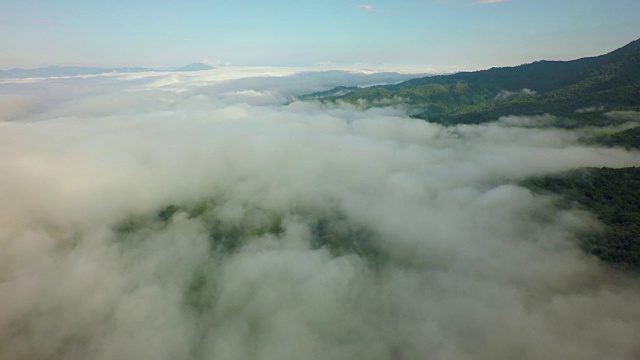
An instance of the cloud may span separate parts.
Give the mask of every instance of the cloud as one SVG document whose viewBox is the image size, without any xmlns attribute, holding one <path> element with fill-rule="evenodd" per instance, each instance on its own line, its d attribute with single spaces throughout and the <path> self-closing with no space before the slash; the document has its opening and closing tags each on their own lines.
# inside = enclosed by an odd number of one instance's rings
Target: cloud
<svg viewBox="0 0 640 360">
<path fill-rule="evenodd" d="M 580 146 L 577 134 L 567 130 L 526 128 L 517 125 L 545 120 L 523 118 L 487 124 L 445 127 L 410 118 L 399 107 L 373 108 L 362 111 L 350 105 L 292 101 L 293 86 L 322 89 L 321 74 L 288 77 L 223 79 L 181 76 L 160 88 L 151 86 L 158 78 L 101 77 L 0 85 L 7 94 L 31 94 L 0 128 L 0 288 L 0 358 L 119 359 L 336 359 L 434 358 L 439 359 L 552 358 L 637 359 L 640 330 L 640 281 L 606 268 L 577 248 L 576 237 L 600 227 L 595 218 L 582 210 L 557 208 L 552 200 L 517 186 L 518 179 L 583 166 L 638 166 L 638 152 Z M 344 73 L 345 85 L 359 80 Z"/>
<path fill-rule="evenodd" d="M 373 5 L 369 4 L 361 4 L 357 6 L 368 11 L 372 11 L 376 9 L 375 8 Z"/>
<path fill-rule="evenodd" d="M 502 90 L 497 94 L 495 98 L 498 99 L 504 99 L 517 95 L 532 95 L 536 94 L 536 92 L 532 90 L 525 88 L 517 92 L 514 92 L 506 90 Z"/>
<path fill-rule="evenodd" d="M 608 118 L 619 121 L 623 121 L 636 122 L 640 123 L 640 112 L 634 111 L 611 111 L 611 112 L 604 113 Z"/>
<path fill-rule="evenodd" d="M 5 121 L 11 121 L 25 117 L 32 112 L 37 111 L 38 105 L 38 101 L 31 96 L 14 94 L 0 94 L 0 122 Z"/>
<path fill-rule="evenodd" d="M 487 4 L 502 3 L 510 1 L 511 0 L 480 0 L 479 3 L 482 4 Z"/>
</svg>

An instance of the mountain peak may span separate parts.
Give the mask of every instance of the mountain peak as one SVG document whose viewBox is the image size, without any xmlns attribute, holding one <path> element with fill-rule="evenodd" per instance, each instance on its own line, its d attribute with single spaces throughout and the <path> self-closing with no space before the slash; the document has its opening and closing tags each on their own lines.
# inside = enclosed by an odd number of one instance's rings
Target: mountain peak
<svg viewBox="0 0 640 360">
<path fill-rule="evenodd" d="M 193 63 L 179 68 L 174 71 L 201 71 L 214 69 L 214 67 L 208 65 L 203 63 Z"/>
</svg>

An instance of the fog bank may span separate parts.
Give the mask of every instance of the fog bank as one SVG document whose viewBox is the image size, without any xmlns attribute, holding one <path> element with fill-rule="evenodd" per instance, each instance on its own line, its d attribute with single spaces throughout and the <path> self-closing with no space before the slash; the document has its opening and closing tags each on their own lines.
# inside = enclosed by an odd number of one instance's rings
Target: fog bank
<svg viewBox="0 0 640 360">
<path fill-rule="evenodd" d="M 329 85 L 316 74 L 294 78 L 207 79 L 166 75 L 160 77 L 63 79 L 0 85 L 0 289 L 0 359 L 463 359 L 638 358 L 640 354 L 640 281 L 609 269 L 578 249 L 577 237 L 602 227 L 592 215 L 576 209 L 557 209 L 552 198 L 535 195 L 515 183 L 527 177 L 586 166 L 640 166 L 639 152 L 579 145 L 579 135 L 568 130 L 528 128 L 540 119 L 509 118 L 489 124 L 446 127 L 409 118 L 401 107 L 357 109 L 349 105 L 294 101 L 293 95 L 303 90 L 318 91 Z"/>
</svg>

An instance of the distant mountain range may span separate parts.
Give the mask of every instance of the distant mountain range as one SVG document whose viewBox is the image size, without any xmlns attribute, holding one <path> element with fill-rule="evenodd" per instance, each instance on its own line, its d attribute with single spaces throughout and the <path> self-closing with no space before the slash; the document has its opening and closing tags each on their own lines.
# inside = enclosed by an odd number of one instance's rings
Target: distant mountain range
<svg viewBox="0 0 640 360">
<path fill-rule="evenodd" d="M 201 63 L 194 63 L 187 65 L 174 70 L 173 71 L 183 72 L 200 71 L 204 71 L 214 69 L 214 67 Z"/>
<path fill-rule="evenodd" d="M 495 120 L 504 115 L 527 115 L 547 113 L 565 115 L 574 119 L 593 118 L 612 110 L 640 110 L 640 39 L 608 54 L 569 61 L 541 61 L 513 67 L 494 68 L 481 71 L 417 78 L 397 84 L 364 88 L 352 87 L 340 87 L 327 91 L 304 96 L 303 99 L 318 99 L 324 101 L 340 101 L 367 106 L 375 106 L 402 103 L 412 108 L 414 117 L 445 124 L 476 123 Z"/>
<path fill-rule="evenodd" d="M 214 67 L 201 63 L 195 63 L 175 69 L 155 69 L 140 67 L 102 68 L 104 67 L 85 67 L 63 66 L 50 66 L 42 68 L 28 69 L 15 68 L 8 70 L 0 70 L 0 78 L 28 78 L 51 77 L 77 76 L 80 75 L 94 75 L 110 73 L 124 73 L 147 72 L 174 72 L 201 71 L 214 69 Z"/>
</svg>

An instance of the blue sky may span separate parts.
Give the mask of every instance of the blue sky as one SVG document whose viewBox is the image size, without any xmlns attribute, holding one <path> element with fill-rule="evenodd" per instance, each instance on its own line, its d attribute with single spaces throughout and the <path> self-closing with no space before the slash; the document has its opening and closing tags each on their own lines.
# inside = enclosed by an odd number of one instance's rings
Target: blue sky
<svg viewBox="0 0 640 360">
<path fill-rule="evenodd" d="M 640 0 L 396 0 L 364 1 L 336 0 L 314 1 L 253 0 L 215 1 L 193 0 L 129 0 L 94 1 L 90 0 L 0 0 L 0 68 L 34 67 L 53 65 L 146 66 L 174 66 L 201 61 L 249 65 L 297 66 L 324 63 L 420 64 L 482 68 L 492 66 L 519 64 L 540 59 L 570 59 L 608 52 L 640 37 Z"/>
</svg>

